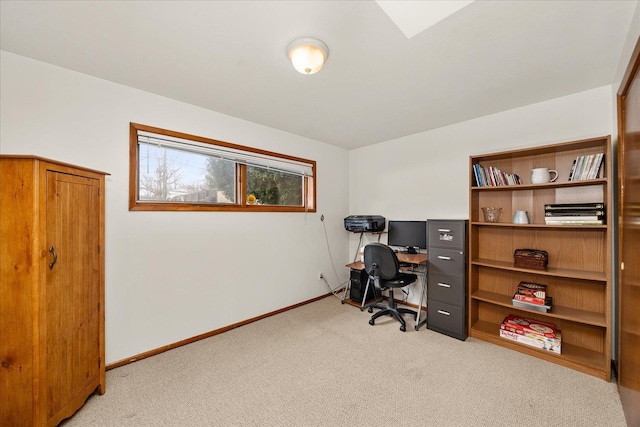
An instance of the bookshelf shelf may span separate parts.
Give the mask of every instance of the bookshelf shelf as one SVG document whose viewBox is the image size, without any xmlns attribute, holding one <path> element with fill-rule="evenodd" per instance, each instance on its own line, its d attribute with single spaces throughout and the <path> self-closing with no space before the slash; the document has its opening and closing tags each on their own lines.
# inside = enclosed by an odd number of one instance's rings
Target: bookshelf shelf
<svg viewBox="0 0 640 427">
<path fill-rule="evenodd" d="M 606 372 L 609 368 L 609 356 L 603 352 L 594 351 L 578 346 L 563 342 L 561 354 L 541 350 L 499 337 L 500 322 L 496 323 L 484 321 L 477 321 L 471 328 L 473 337 L 523 353 L 577 370 L 609 381 L 608 376 Z"/>
<path fill-rule="evenodd" d="M 536 224 L 524 224 L 502 223 L 476 222 L 471 224 L 475 226 L 494 227 L 526 228 L 534 229 L 539 228 L 549 228 L 564 229 L 568 230 L 573 229 L 595 229 L 606 230 L 608 226 L 604 225 L 558 225 Z"/>
<path fill-rule="evenodd" d="M 544 206 L 548 204 L 571 204 L 601 202 L 605 204 L 605 219 L 612 221 L 611 144 L 609 135 L 596 138 L 518 150 L 471 156 L 469 166 L 470 227 L 469 238 L 468 325 L 471 336 L 593 375 L 610 381 L 611 341 L 612 333 L 611 310 L 611 241 L 612 231 L 610 225 L 546 225 Z M 511 314 L 553 324 L 562 330 L 562 350 L 560 354 L 535 348 L 500 337 L 500 326 L 504 318 Z M 547 285 L 547 294 L 553 297 L 552 310 L 547 313 L 514 307 L 511 300 L 517 286 L 522 281 Z M 523 185 L 477 186 L 473 166 L 477 164 L 520 176 Z M 572 164 L 578 157 L 604 153 L 604 160 L 597 179 L 568 181 Z M 515 267 L 513 256 L 514 250 L 523 248 L 545 250 L 550 256 L 547 270 L 537 270 Z M 542 184 L 532 184 L 529 178 L 532 169 L 541 167 L 558 170 L 557 182 Z M 502 207 L 502 214 L 497 222 L 484 222 L 481 207 Z M 520 210 L 527 211 L 530 224 L 512 224 L 513 215 Z"/>
<path fill-rule="evenodd" d="M 607 181 L 604 179 L 593 179 L 591 180 L 586 180 L 548 183 L 544 184 L 532 184 L 512 185 L 490 186 L 484 186 L 480 187 L 476 186 L 471 187 L 472 190 L 485 191 L 522 191 L 534 189 L 554 188 L 575 187 L 598 185 L 602 184 Z"/>
<path fill-rule="evenodd" d="M 534 270 L 516 267 L 514 266 L 512 261 L 510 262 L 500 261 L 489 259 L 476 259 L 471 261 L 472 265 L 505 270 L 509 271 L 526 273 L 541 276 L 547 276 L 568 278 L 581 280 L 602 281 L 606 281 L 606 275 L 602 272 L 596 272 L 580 270 L 566 269 L 550 267 L 546 270 Z"/>
<path fill-rule="evenodd" d="M 559 306 L 554 304 L 551 312 L 543 313 L 546 317 L 566 320 L 575 322 L 588 324 L 599 327 L 606 327 L 605 316 L 601 313 L 566 307 Z M 532 315 L 540 314 L 540 312 L 514 307 L 512 304 L 512 296 L 499 294 L 494 292 L 479 290 L 474 293 L 470 298 L 482 301 L 521 311 L 526 312 L 528 316 Z"/>
</svg>

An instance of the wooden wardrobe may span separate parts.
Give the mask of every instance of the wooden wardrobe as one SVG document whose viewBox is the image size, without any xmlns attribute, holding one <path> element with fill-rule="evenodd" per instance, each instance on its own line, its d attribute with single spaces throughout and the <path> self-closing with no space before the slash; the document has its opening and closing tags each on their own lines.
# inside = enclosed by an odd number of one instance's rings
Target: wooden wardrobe
<svg viewBox="0 0 640 427">
<path fill-rule="evenodd" d="M 619 208 L 619 263 L 618 356 L 618 390 L 628 426 L 640 426 L 640 316 L 638 309 L 640 302 L 640 264 L 637 259 L 640 249 L 640 38 L 638 38 L 617 96 L 619 134 L 618 138 Z"/>
<path fill-rule="evenodd" d="M 77 411 L 91 393 L 105 393 L 104 342 L 104 197 L 105 173 L 32 156 L 0 155 L 0 397 L 1 403 L 0 426 L 54 426 Z"/>
</svg>

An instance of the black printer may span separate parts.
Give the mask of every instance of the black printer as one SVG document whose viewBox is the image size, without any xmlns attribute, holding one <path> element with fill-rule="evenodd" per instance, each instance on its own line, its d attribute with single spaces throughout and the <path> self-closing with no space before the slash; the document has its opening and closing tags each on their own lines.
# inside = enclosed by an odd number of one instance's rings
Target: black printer
<svg viewBox="0 0 640 427">
<path fill-rule="evenodd" d="M 352 232 L 382 232 L 385 228 L 386 221 L 384 217 L 377 215 L 352 215 L 344 218 L 344 225 L 346 230 Z"/>
</svg>

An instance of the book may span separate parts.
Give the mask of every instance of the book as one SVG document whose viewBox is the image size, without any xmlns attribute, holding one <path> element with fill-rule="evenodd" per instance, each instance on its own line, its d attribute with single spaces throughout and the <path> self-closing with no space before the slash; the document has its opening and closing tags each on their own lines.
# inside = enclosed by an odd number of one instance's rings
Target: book
<svg viewBox="0 0 640 427">
<path fill-rule="evenodd" d="M 522 185 L 522 182 L 520 178 L 517 174 L 513 174 L 516 185 Z"/>
<path fill-rule="evenodd" d="M 604 153 L 600 153 L 596 154 L 592 154 L 580 156 L 574 160 L 569 173 L 569 181 L 574 181 L 596 179 L 598 176 L 602 163 L 603 163 Z"/>
<path fill-rule="evenodd" d="M 573 226 L 581 225 L 603 225 L 604 223 L 603 219 L 593 220 L 586 220 L 576 219 L 564 220 L 560 220 L 549 218 L 545 218 L 545 225 L 575 225 Z"/>
<path fill-rule="evenodd" d="M 604 210 L 605 206 L 604 202 L 590 202 L 586 203 L 568 203 L 560 204 L 562 203 L 552 204 L 545 204 L 544 207 L 545 212 L 550 211 L 571 209 L 574 210 Z"/>
<path fill-rule="evenodd" d="M 571 167 L 570 170 L 568 181 L 572 181 L 572 179 L 574 175 L 575 170 L 577 161 L 577 159 L 574 159 Z"/>
<path fill-rule="evenodd" d="M 604 153 L 601 153 L 597 155 L 597 156 L 592 169 L 590 177 L 592 179 L 597 179 L 600 175 L 601 177 L 600 171 L 603 163 L 604 157 Z"/>
<path fill-rule="evenodd" d="M 579 180 L 579 179 L 584 161 L 584 156 L 579 156 L 576 160 L 576 167 L 574 173 L 572 177 L 572 181 L 576 181 Z"/>
<path fill-rule="evenodd" d="M 496 186 L 499 184 L 497 184 L 495 172 L 493 167 L 490 166 L 489 168 L 489 172 L 488 176 L 492 186 Z"/>
<path fill-rule="evenodd" d="M 513 297 L 513 299 L 518 301 L 525 302 L 530 304 L 545 305 L 552 305 L 549 303 L 553 300 L 547 300 L 552 297 L 546 296 L 543 298 L 538 298 L 534 296 L 523 295 L 516 292 Z"/>
<path fill-rule="evenodd" d="M 587 155 L 585 160 L 584 163 L 579 180 L 585 180 L 587 179 L 590 168 L 593 161 L 594 155 Z"/>
<path fill-rule="evenodd" d="M 554 221 L 569 221 L 573 220 L 580 221 L 587 221 L 602 220 L 604 215 L 568 215 L 564 214 L 562 215 L 545 215 L 545 221 L 549 220 L 553 222 Z"/>
<path fill-rule="evenodd" d="M 603 153 L 598 153 L 595 157 L 591 167 L 588 174 L 587 179 L 596 179 L 598 176 L 599 171 L 604 155 Z"/>
<path fill-rule="evenodd" d="M 545 217 L 562 217 L 566 216 L 570 217 L 575 216 L 595 216 L 603 218 L 606 215 L 604 210 L 577 209 L 558 209 L 552 210 L 545 211 Z"/>
<path fill-rule="evenodd" d="M 484 167 L 478 163 L 473 165 L 473 171 L 476 183 L 478 187 L 489 186 L 521 185 L 522 183 L 519 177 L 515 174 L 511 174 L 504 172 L 497 168 L 492 166 Z"/>
<path fill-rule="evenodd" d="M 552 297 L 548 297 L 544 300 L 547 303 L 543 304 L 533 303 L 519 300 L 514 297 L 512 300 L 512 304 L 514 307 L 527 309 L 529 310 L 541 312 L 546 313 L 550 311 L 552 306 Z"/>
<path fill-rule="evenodd" d="M 473 169 L 476 185 L 478 187 L 482 186 L 482 183 L 480 177 L 479 168 L 479 164 L 474 164 L 472 167 Z"/>
<path fill-rule="evenodd" d="M 543 303 L 546 296 L 547 285 L 521 281 L 517 286 L 516 290 L 516 294 L 524 297 L 537 298 L 542 300 Z"/>
</svg>

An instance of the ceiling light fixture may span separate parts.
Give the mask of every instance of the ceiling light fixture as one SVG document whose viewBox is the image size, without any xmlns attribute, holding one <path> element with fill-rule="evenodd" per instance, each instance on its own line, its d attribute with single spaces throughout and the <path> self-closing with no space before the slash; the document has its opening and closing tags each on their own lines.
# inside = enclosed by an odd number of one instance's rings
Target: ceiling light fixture
<svg viewBox="0 0 640 427">
<path fill-rule="evenodd" d="M 328 57 L 329 51 L 325 43 L 319 40 L 312 38 L 300 38 L 291 42 L 287 48 L 287 54 L 293 65 L 296 70 L 303 74 L 309 75 L 317 73 L 322 67 Z"/>
</svg>

